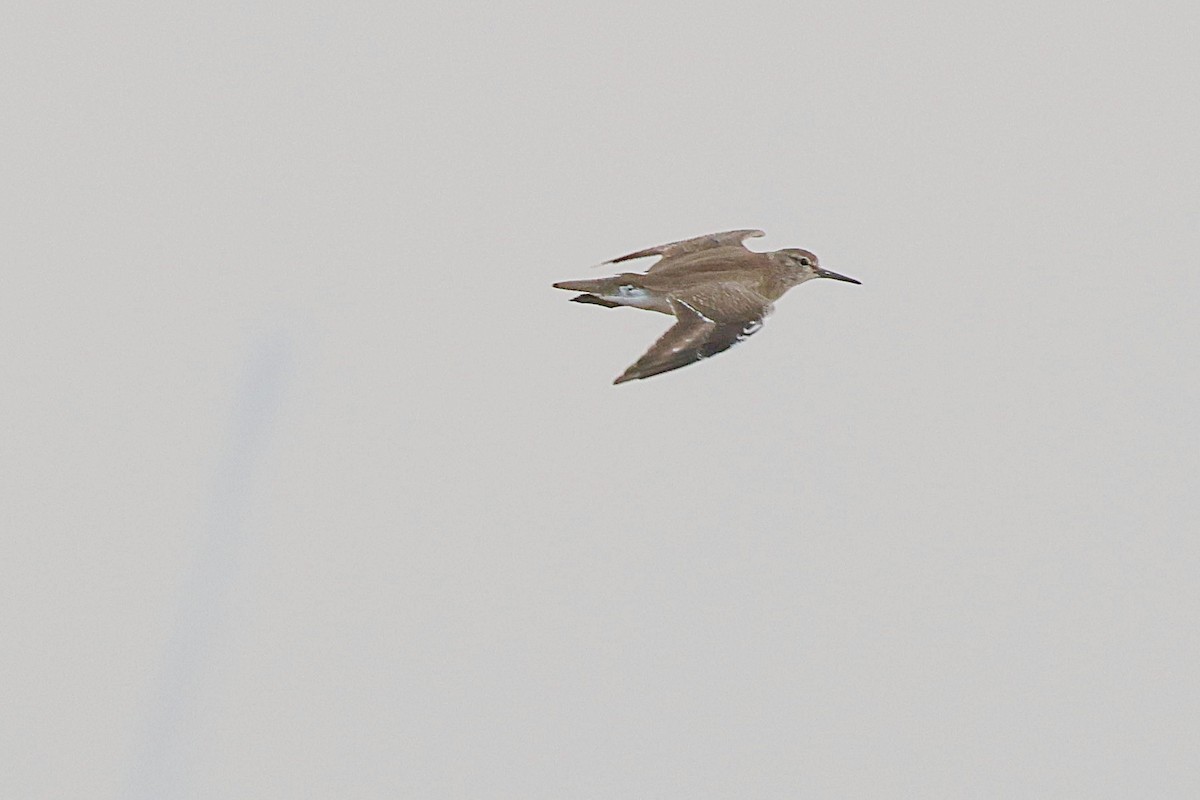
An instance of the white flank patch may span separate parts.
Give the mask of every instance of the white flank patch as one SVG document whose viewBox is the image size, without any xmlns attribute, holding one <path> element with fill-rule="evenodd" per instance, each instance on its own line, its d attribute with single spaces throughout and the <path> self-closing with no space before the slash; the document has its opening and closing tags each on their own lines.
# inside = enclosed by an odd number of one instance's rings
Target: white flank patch
<svg viewBox="0 0 1200 800">
<path fill-rule="evenodd" d="M 641 308 L 650 308 L 654 306 L 654 301 L 646 290 L 627 285 L 618 286 L 617 293 L 602 296 L 607 300 L 623 305 Z"/>
</svg>

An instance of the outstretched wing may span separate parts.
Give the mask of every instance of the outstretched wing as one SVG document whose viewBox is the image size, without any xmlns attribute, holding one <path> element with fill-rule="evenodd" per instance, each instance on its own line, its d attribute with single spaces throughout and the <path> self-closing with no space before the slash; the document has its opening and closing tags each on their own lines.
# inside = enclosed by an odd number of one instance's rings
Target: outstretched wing
<svg viewBox="0 0 1200 800">
<path fill-rule="evenodd" d="M 759 330 L 771 306 L 765 299 L 739 287 L 735 292 L 742 301 L 736 309 L 723 308 L 720 314 L 708 308 L 701 298 L 670 298 L 670 304 L 678 320 L 647 352 L 613 382 L 618 384 L 637 379 L 642 379 L 680 368 L 726 350 Z"/>
<path fill-rule="evenodd" d="M 762 237 L 766 234 L 762 230 L 747 229 L 715 233 L 661 245 L 627 254 L 602 263 L 608 264 L 657 255 L 666 258 L 672 258 L 705 250 L 729 247 L 744 247 L 744 240 L 748 238 Z"/>
</svg>

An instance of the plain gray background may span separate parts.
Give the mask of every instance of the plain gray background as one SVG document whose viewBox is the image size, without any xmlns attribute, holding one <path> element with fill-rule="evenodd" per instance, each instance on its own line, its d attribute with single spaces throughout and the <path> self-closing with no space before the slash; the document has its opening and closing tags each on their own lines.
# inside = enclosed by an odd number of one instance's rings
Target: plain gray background
<svg viewBox="0 0 1200 800">
<path fill-rule="evenodd" d="M 1196 797 L 1200 793 L 1199 368 L 1200 14 L 1193 3 L 437 3 L 128 4 L 18 4 L 0 25 L 3 377 L 0 796 L 18 798 Z M 572 305 L 550 282 L 595 275 L 589 264 L 660 242 L 741 226 L 769 231 L 753 248 L 805 247 L 864 286 L 818 281 L 790 293 L 754 341 L 695 367 L 618 388 L 609 384 L 670 322 L 659 315 Z"/>
</svg>

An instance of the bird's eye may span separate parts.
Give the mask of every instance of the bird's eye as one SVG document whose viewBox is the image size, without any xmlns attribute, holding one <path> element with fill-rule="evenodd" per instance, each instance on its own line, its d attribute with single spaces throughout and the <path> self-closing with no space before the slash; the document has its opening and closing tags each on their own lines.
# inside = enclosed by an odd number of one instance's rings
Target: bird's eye
<svg viewBox="0 0 1200 800">
<path fill-rule="evenodd" d="M 809 258 L 805 257 L 800 257 L 799 262 L 800 265 L 806 267 L 811 267 L 812 263 Z"/>
</svg>

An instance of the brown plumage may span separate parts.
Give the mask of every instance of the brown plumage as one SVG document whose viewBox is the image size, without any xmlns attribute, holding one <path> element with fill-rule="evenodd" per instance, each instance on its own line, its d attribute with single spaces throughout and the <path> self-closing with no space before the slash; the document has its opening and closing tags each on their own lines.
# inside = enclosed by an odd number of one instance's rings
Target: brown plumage
<svg viewBox="0 0 1200 800">
<path fill-rule="evenodd" d="M 572 301 L 609 307 L 628 306 L 675 315 L 676 323 L 640 358 L 613 383 L 645 378 L 682 367 L 723 351 L 758 331 L 773 308 L 773 302 L 794 286 L 812 278 L 823 277 L 856 283 L 860 281 L 819 268 L 817 257 L 809 251 L 791 248 L 762 254 L 745 248 L 744 239 L 765 235 L 760 230 L 737 230 L 706 235 L 633 252 L 603 263 L 612 264 L 650 256 L 661 257 L 646 273 L 623 273 L 608 278 L 555 283 L 554 287 L 583 293 Z"/>
</svg>

